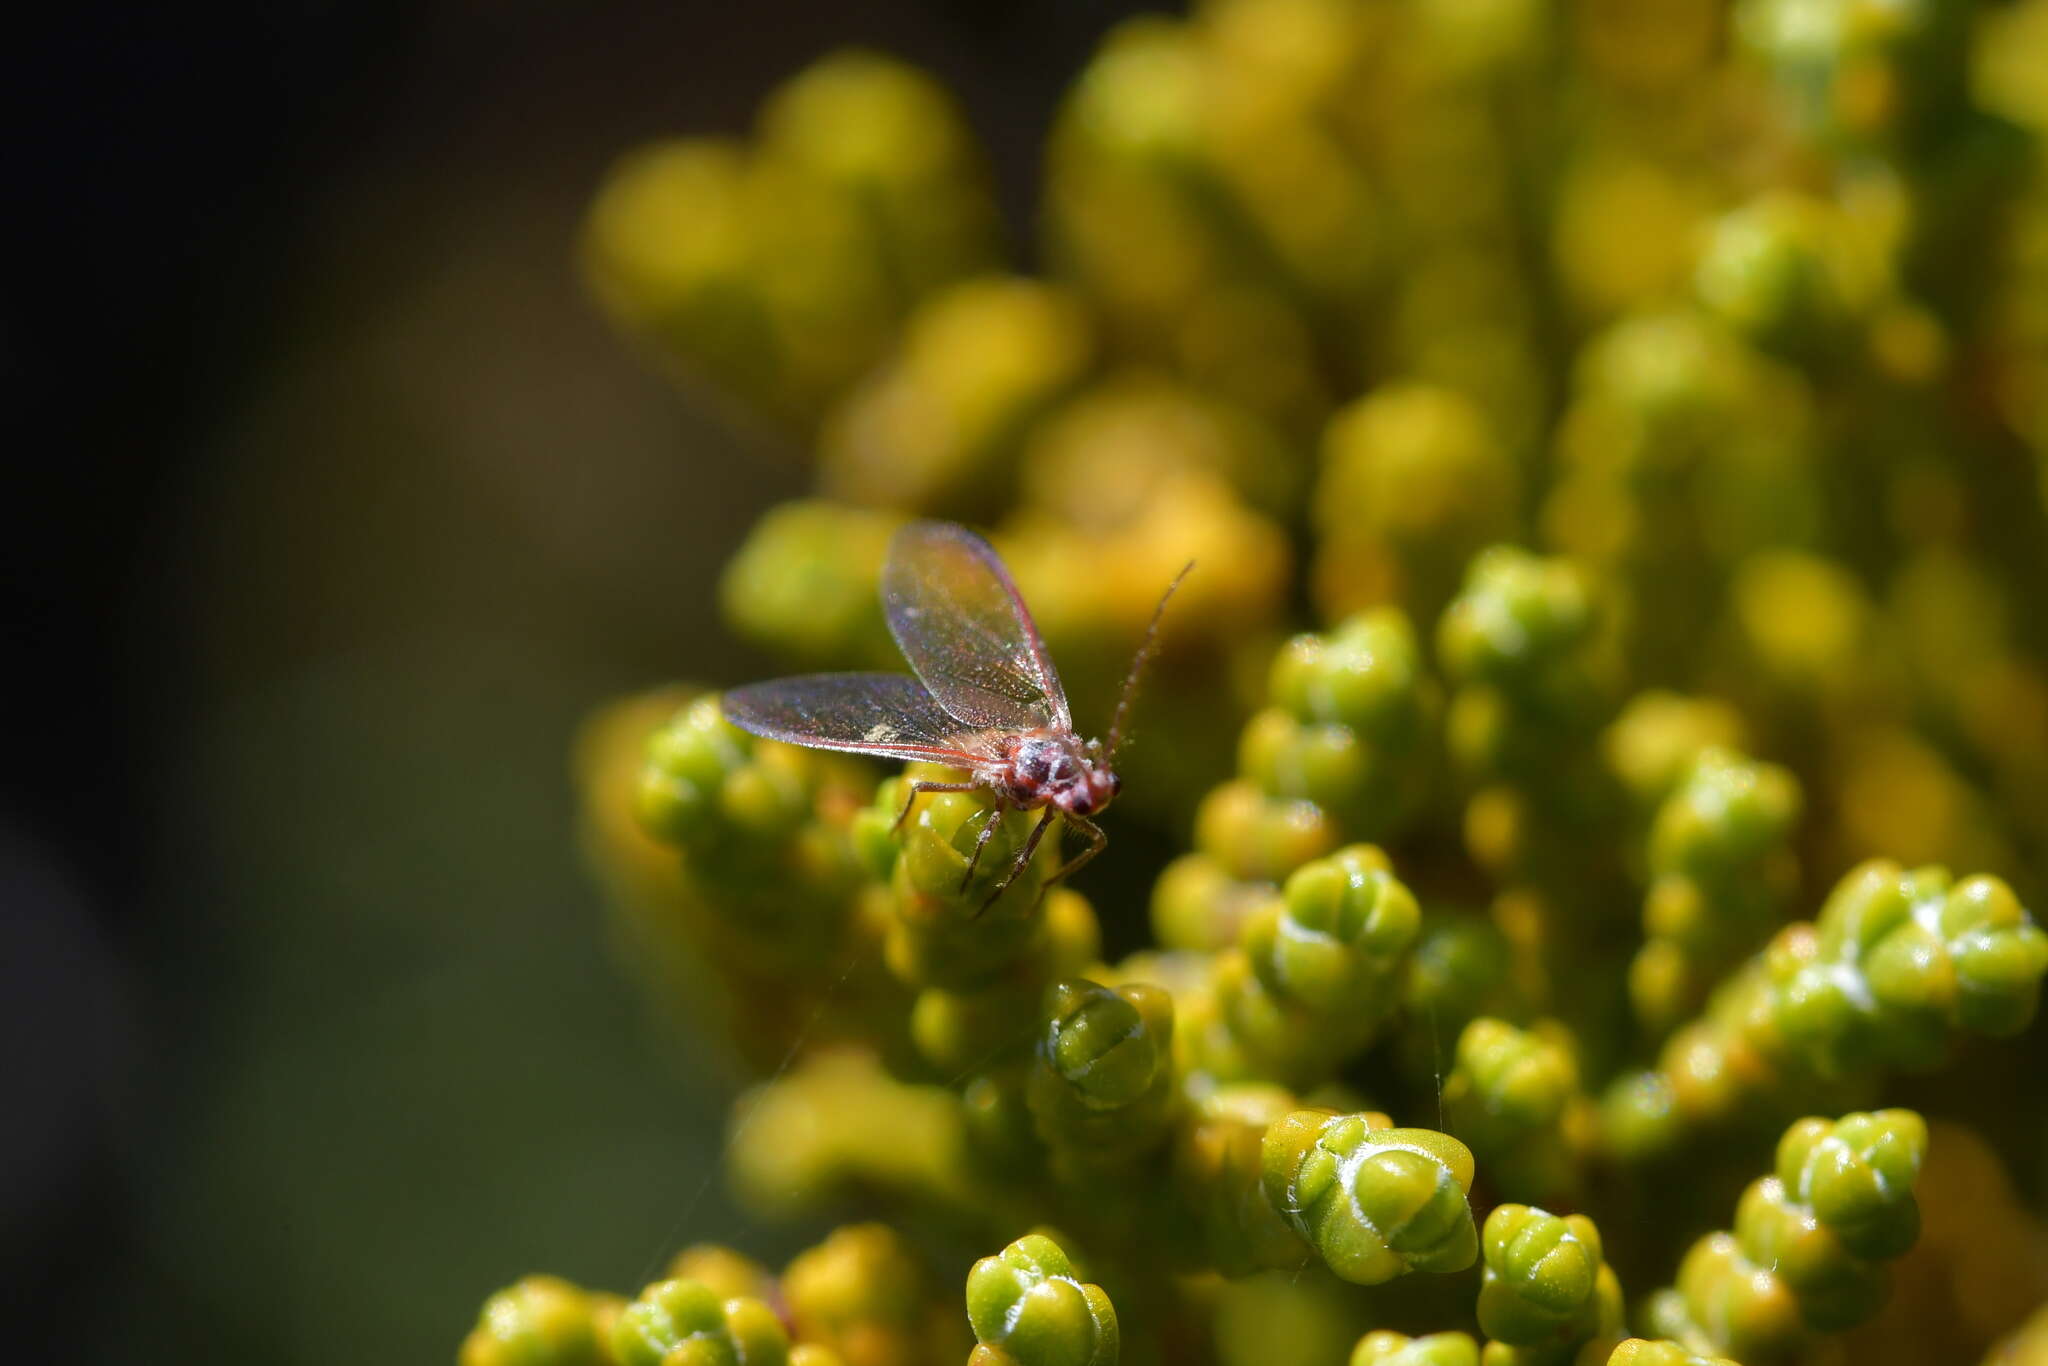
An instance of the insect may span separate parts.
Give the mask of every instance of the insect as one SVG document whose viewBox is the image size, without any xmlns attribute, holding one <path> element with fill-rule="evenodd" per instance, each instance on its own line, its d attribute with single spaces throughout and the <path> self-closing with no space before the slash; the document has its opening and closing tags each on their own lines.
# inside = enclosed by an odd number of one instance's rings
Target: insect
<svg viewBox="0 0 2048 1366">
<path fill-rule="evenodd" d="M 893 828 L 899 831 L 922 794 L 989 789 L 994 795 L 960 885 L 966 888 L 1000 819 L 1008 810 L 1044 808 L 1003 878 L 979 909 L 985 911 L 1025 869 L 1056 814 L 1087 838 L 1090 845 L 1051 875 L 1047 887 L 1072 875 L 1106 847 L 1108 837 L 1091 818 L 1113 800 L 1122 786 L 1112 766 L 1139 676 L 1151 656 L 1166 603 L 1193 565 L 1184 567 L 1162 595 L 1124 683 L 1106 744 L 1077 735 L 1060 678 L 1016 586 L 992 547 L 976 533 L 953 523 L 916 521 L 895 534 L 882 571 L 881 592 L 889 629 L 916 677 L 885 673 L 833 673 L 781 679 L 727 691 L 721 704 L 728 722 L 755 735 L 800 746 L 943 764 L 969 772 L 966 782 L 915 780 Z"/>
</svg>

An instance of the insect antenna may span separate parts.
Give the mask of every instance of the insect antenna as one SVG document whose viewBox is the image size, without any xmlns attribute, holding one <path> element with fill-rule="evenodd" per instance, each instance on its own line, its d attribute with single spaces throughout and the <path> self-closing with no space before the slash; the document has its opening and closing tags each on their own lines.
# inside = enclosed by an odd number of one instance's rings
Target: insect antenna
<svg viewBox="0 0 2048 1366">
<path fill-rule="evenodd" d="M 1124 728 L 1140 676 L 1156 651 L 1158 630 L 1168 602 L 1195 564 L 1191 559 L 1179 572 L 1167 587 L 1159 600 L 1123 685 L 1106 744 L 1105 764 L 1113 759 L 1124 736 Z"/>
</svg>

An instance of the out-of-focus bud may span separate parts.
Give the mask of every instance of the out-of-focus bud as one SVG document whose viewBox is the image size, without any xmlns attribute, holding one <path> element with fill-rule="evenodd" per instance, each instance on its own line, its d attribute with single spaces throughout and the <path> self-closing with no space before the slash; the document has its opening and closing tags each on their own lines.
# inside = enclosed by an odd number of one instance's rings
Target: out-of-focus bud
<svg viewBox="0 0 2048 1366">
<path fill-rule="evenodd" d="M 592 206 L 585 234 L 585 267 L 600 301 L 622 328 L 645 342 L 687 378 L 701 380 L 775 419 L 806 429 L 835 395 L 882 356 L 904 314 L 927 293 L 1001 265 L 998 220 L 978 151 L 952 102 L 930 77 L 903 63 L 872 53 L 845 50 L 820 60 L 769 97 L 755 142 L 677 139 L 634 151 L 616 165 Z"/>
<path fill-rule="evenodd" d="M 585 241 L 585 266 L 600 301 L 625 330 L 646 340 L 686 371 L 780 417 L 796 417 L 802 405 L 788 372 L 787 359 L 763 282 L 756 276 L 748 163 L 737 143 L 706 139 L 684 139 L 642 148 L 621 159 L 608 176 L 590 212 Z"/>
<path fill-rule="evenodd" d="M 1781 192 L 1767 195 L 1723 217 L 1712 227 L 1694 275 L 1695 293 L 1711 313 L 1758 346 L 1792 357 L 1817 360 L 1839 355 L 1870 315 L 1880 287 L 1876 264 L 1846 216 L 1829 204 L 1810 197 Z"/>
<path fill-rule="evenodd" d="M 931 298 L 911 317 L 893 359 L 849 394 L 828 418 L 820 438 L 821 484 L 827 493 L 862 505 L 925 513 L 967 516 L 993 511 L 1013 484 L 1012 460 L 1022 428 L 1078 382 L 1093 359 L 1088 323 L 1076 301 L 1060 290 L 1020 277 L 985 277 L 957 285 Z"/>
<path fill-rule="evenodd" d="M 993 269 L 1001 264 L 1000 228 L 980 152 L 953 99 L 934 79 L 912 65 L 873 52 L 850 49 L 829 55 L 780 87 L 765 104 L 759 122 L 760 153 L 828 186 L 864 211 L 869 223 L 873 249 L 899 301 L 907 303 L 955 281 Z"/>
<path fill-rule="evenodd" d="M 593 1295 L 565 1281 L 549 1276 L 530 1276 L 491 1297 L 484 1305 L 477 1325 L 460 1348 L 457 1366 L 605 1366 L 609 1359 L 600 1336 L 601 1305 L 613 1297 Z"/>
<path fill-rule="evenodd" d="M 876 586 L 890 538 L 901 520 L 894 515 L 813 500 L 782 504 L 762 517 L 727 566 L 718 589 L 726 619 L 742 634 L 810 668 L 900 667 L 901 655 L 887 631 Z"/>
<path fill-rule="evenodd" d="M 1938 0 L 1745 0 L 1737 6 L 1735 30 L 1743 45 L 1769 73 L 1797 127 L 1809 138 L 1837 150 L 1898 150 L 1909 147 L 1935 121 L 1955 112 L 1966 96 L 1964 67 L 1970 35 L 1970 7 Z"/>
<path fill-rule="evenodd" d="M 1314 569 L 1315 592 L 1324 613 L 1332 618 L 1384 603 L 1400 604 L 1414 621 L 1433 621 L 1457 590 L 1466 563 L 1485 545 L 1512 537 L 1518 518 L 1521 479 L 1512 459 L 1473 403 L 1456 393 L 1428 385 L 1404 384 L 1385 387 L 1339 412 L 1324 431 L 1322 475 L 1312 508 L 1322 542 Z"/>
<path fill-rule="evenodd" d="M 1348 1366 L 1480 1366 L 1479 1345 L 1465 1333 L 1440 1333 L 1414 1338 L 1391 1331 L 1381 1330 L 1368 1334 L 1358 1342 L 1349 1359 Z"/>
</svg>

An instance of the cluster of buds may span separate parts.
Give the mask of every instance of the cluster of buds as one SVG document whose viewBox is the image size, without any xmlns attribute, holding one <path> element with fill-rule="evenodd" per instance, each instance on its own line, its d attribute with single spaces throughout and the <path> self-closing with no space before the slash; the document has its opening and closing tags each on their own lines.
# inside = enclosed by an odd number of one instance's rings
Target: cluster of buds
<svg viewBox="0 0 2048 1366">
<path fill-rule="evenodd" d="M 1839 1332 L 1868 1318 L 1882 1302 L 1886 1286 L 1883 1264 L 1911 1248 L 1921 1224 L 1913 1187 L 1926 1151 L 1926 1125 L 1913 1111 L 1853 1113 L 1837 1121 L 1809 1118 L 1793 1124 L 1779 1143 L 1775 1174 L 1754 1181 L 1741 1199 L 1734 1232 L 1717 1232 L 1700 1240 L 1682 1262 L 1675 1287 L 1651 1299 L 1649 1317 L 1659 1330 L 1697 1350 L 1715 1350 L 1758 1366 L 1794 1361 L 1816 1334 Z"/>
<path fill-rule="evenodd" d="M 1888 1067 L 1926 1067 L 1940 1061 L 1958 1034 L 2014 1034 L 2033 1018 L 2048 957 L 2048 941 L 2002 880 L 1982 875 L 1956 883 L 1943 868 L 1905 869 L 1879 860 L 1849 873 L 1830 895 L 1818 922 L 1790 924 L 1718 989 L 1705 1015 L 1672 1034 L 1655 1069 L 1617 1078 L 1604 1099 L 1606 1140 L 1624 1158 L 1639 1159 L 1669 1151 L 1689 1136 L 1728 1125 L 1759 1105 L 1795 1111 L 1816 1088 L 1846 1088 L 1872 1080 Z"/>
<path fill-rule="evenodd" d="M 588 731 L 580 765 L 597 865 L 621 907 L 622 943 L 654 994 L 722 1027 L 765 1080 L 740 1098 L 727 1166 L 749 1206 L 775 1215 L 828 1212 L 839 1201 L 887 1202 L 903 1232 L 843 1232 L 778 1276 L 729 1257 L 699 1256 L 630 1302 L 534 1277 L 492 1299 L 464 1363 L 1105 1366 L 1137 1358 L 1224 1366 L 1745 1366 L 1826 1360 L 1828 1337 L 1879 1312 L 1888 1265 L 1912 1243 L 1925 1125 L 1915 1112 L 1800 1120 L 1731 1229 L 1686 1250 L 1795 1115 L 1879 1105 L 1888 1077 L 1942 1065 L 1966 1040 L 2012 1039 L 2036 1019 L 2048 943 L 2022 901 L 2048 890 L 2048 643 L 2032 608 L 2048 578 L 2048 29 L 2038 3 L 1983 16 L 1978 47 L 1963 7 L 1867 0 L 1207 0 L 1104 40 L 1058 113 L 1042 213 L 1047 278 L 1007 274 L 979 154 L 937 85 L 870 54 L 834 55 L 771 96 L 746 142 L 688 139 L 624 158 L 599 194 L 585 237 L 598 298 L 629 335 L 815 449 L 819 494 L 758 523 L 720 593 L 738 632 L 809 669 L 899 667 L 873 589 L 890 533 L 915 516 L 988 525 L 1085 716 L 1103 711 L 1161 587 L 1190 556 L 1137 744 L 1118 753 L 1128 795 L 1111 816 L 1175 842 L 1147 901 L 1121 841 L 1081 887 L 1048 887 L 1059 835 L 1014 870 L 1032 817 L 727 726 L 713 696 L 668 692 L 621 704 Z M 1971 1240 L 1948 1228 L 1903 1263 L 1909 1313 L 1962 1361 L 2013 1325 L 1928 1298 L 2017 1303 L 2048 1291 L 2024 1253 L 1972 1262 Z M 2048 1123 L 2022 1054 L 1979 1042 L 1969 1094 L 1935 1093 L 1931 1178 L 1946 1152 Z M 2000 1249 L 2033 1243 L 2014 1196 L 1971 1206 Z"/>
</svg>

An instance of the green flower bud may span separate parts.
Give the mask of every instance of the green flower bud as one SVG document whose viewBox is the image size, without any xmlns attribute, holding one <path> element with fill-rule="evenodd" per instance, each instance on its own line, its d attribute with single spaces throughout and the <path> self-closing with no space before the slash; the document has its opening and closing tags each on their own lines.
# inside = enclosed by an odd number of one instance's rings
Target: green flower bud
<svg viewBox="0 0 2048 1366">
<path fill-rule="evenodd" d="M 1299 1110 L 1274 1124 L 1264 1139 L 1262 1161 L 1266 1198 L 1341 1278 L 1360 1284 L 1376 1284 L 1413 1271 L 1456 1271 L 1473 1264 L 1479 1242 L 1466 1195 L 1472 1176 L 1472 1156 L 1462 1143 L 1434 1130 L 1374 1128 L 1375 1116 Z"/>
<path fill-rule="evenodd" d="M 1632 435 L 1652 451 L 1666 451 L 1665 459 L 1651 463 L 1671 463 L 1671 448 L 1709 439 L 1728 419 L 1753 401 L 1754 359 L 1740 340 L 1694 309 L 1672 309 L 1622 319 L 1587 341 L 1574 365 L 1580 391 L 1612 405 L 1631 420 L 1613 436 Z"/>
<path fill-rule="evenodd" d="M 1305 723 L 1346 726 L 1382 745 L 1412 738 L 1427 723 L 1427 677 L 1409 618 L 1397 609 L 1383 607 L 1355 614 L 1328 633 L 1296 635 L 1275 655 L 1267 683 L 1272 703 Z"/>
<path fill-rule="evenodd" d="M 1835 1122 L 1814 1118 L 1803 1119 L 1787 1130 L 1778 1147 L 1776 1174 L 1792 1198 L 1809 1207 L 1854 1256 L 1881 1261 L 1902 1255 L 1917 1238 L 1920 1221 L 1913 1191 L 1927 1147 L 1925 1121 L 1909 1109 L 1850 1114 Z"/>
<path fill-rule="evenodd" d="M 1371 845 L 1354 845 L 1296 870 L 1288 879 L 1280 902 L 1250 919 L 1242 943 L 1256 973 L 1270 992 L 1298 1001 L 1319 1014 L 1360 1013 L 1376 1017 L 1387 1014 L 1394 1002 L 1390 987 L 1416 940 L 1421 916 L 1414 897 L 1394 875 L 1386 854 Z"/>
<path fill-rule="evenodd" d="M 572 1284 L 551 1276 L 530 1276 L 492 1296 L 483 1307 L 477 1325 L 462 1344 L 458 1366 L 606 1366 L 607 1359 L 600 1344 L 593 1297 Z"/>
<path fill-rule="evenodd" d="M 1077 978 L 1053 984 L 1045 993 L 1044 1014 L 1048 1018 L 1028 1093 L 1031 1109 L 1043 1140 L 1071 1160 L 1090 1166 L 1135 1156 L 1163 1142 L 1176 1094 L 1172 1052 L 1173 998 L 1165 989 L 1138 982 L 1112 990 Z"/>
<path fill-rule="evenodd" d="M 1811 394 L 1782 370 L 1696 308 L 1626 318 L 1587 342 L 1575 367 L 1577 394 L 1557 427 L 1556 478 L 1542 509 L 1547 541 L 1599 575 L 1605 645 L 1615 646 L 1637 677 L 1673 680 L 1695 678 L 1716 666 L 1718 642 L 1700 627 L 1725 609 L 1726 573 L 1762 550 L 1813 540 L 1823 516 L 1823 496 L 1810 454 Z M 1725 733 L 1712 739 L 1733 744 L 1741 737 Z"/>
<path fill-rule="evenodd" d="M 1264 794 L 1255 783 L 1239 780 L 1221 784 L 1204 797 L 1196 814 L 1195 845 L 1200 852 L 1214 859 L 1230 878 L 1240 881 L 1278 881 L 1309 860 L 1330 852 L 1340 843 L 1339 832 L 1330 812 L 1308 800 L 1272 798 Z"/>
<path fill-rule="evenodd" d="M 1804 1326 L 1820 1332 L 1840 1331 L 1868 1319 L 1882 1304 L 1887 1285 L 1883 1269 L 1849 1253 L 1840 1239 L 1775 1176 L 1751 1183 L 1738 1204 L 1734 1238 L 1747 1262 L 1768 1268 L 1797 1302 Z"/>
<path fill-rule="evenodd" d="M 1889 934 L 1912 919 L 1914 902 L 1924 889 L 1898 865 L 1884 860 L 1871 860 L 1846 874 L 1831 893 L 1817 922 L 1821 933 L 1821 951 L 1828 959 L 1857 958 L 1875 948 Z"/>
<path fill-rule="evenodd" d="M 727 780 L 749 763 L 754 745 L 752 738 L 725 723 L 714 695 L 694 700 L 667 725 L 649 737 L 638 793 L 638 811 L 643 827 L 655 837 L 671 843 L 689 844 L 713 826 L 729 804 L 724 799 Z M 746 785 L 730 805 L 755 830 L 793 829 L 807 814 L 801 792 L 791 792 L 787 785 L 760 781 Z"/>
<path fill-rule="evenodd" d="M 1448 1332 L 1413 1338 L 1391 1331 L 1382 1330 L 1370 1333 L 1360 1340 L 1349 1358 L 1348 1366 L 1480 1366 L 1479 1345 L 1465 1333 Z"/>
<path fill-rule="evenodd" d="M 1577 1066 L 1561 1028 L 1552 1023 L 1526 1032 L 1493 1018 L 1472 1020 L 1459 1037 L 1453 1068 L 1443 1081 L 1442 1102 L 1447 1123 L 1466 1139 L 1502 1191 L 1518 1195 L 1546 1195 L 1563 1192 L 1575 1182 L 1575 1146 L 1565 1132 L 1569 1109 L 1581 1101 Z"/>
<path fill-rule="evenodd" d="M 1438 654 L 1448 675 L 1458 683 L 1491 683 L 1514 693 L 1540 688 L 1546 671 L 1588 639 L 1593 623 L 1590 597 L 1578 573 L 1562 560 L 1545 560 L 1513 547 L 1494 546 L 1472 561 L 1461 593 L 1444 614 L 1438 630 Z"/>
<path fill-rule="evenodd" d="M 876 586 L 889 541 L 900 520 L 896 515 L 805 499 L 774 507 L 757 522 L 720 577 L 719 594 L 724 617 L 741 635 L 810 666 L 901 669 L 901 657 L 885 624 Z"/>
<path fill-rule="evenodd" d="M 1065 981 L 1048 988 L 1045 1008 L 1050 1021 L 1041 1052 L 1049 1075 L 1057 1077 L 1082 1104 L 1094 1109 L 1120 1109 L 1154 1089 L 1165 1070 L 1170 1051 L 1172 998 L 1164 991 L 1141 984 L 1112 991 L 1084 981 Z"/>
<path fill-rule="evenodd" d="M 895 813 L 900 812 L 907 793 L 907 784 L 899 778 L 884 781 L 876 790 L 876 803 L 857 811 L 848 829 L 849 842 L 859 866 L 871 881 L 885 884 L 891 881 L 902 848 L 895 823 Z"/>
<path fill-rule="evenodd" d="M 1990 1024 L 1994 1033 L 2025 1026 L 2038 1002 L 2041 975 L 2048 970 L 2048 942 L 2002 881 L 1982 876 L 1954 885 L 1946 870 L 1931 866 L 1910 873 L 1887 861 L 1874 860 L 1849 873 L 1830 894 L 1817 924 L 1787 925 L 1716 992 L 1704 1017 L 1678 1030 L 1666 1044 L 1654 1075 L 1625 1077 L 1610 1087 L 1604 1106 L 1607 1140 L 1614 1151 L 1637 1158 L 1668 1150 L 1688 1129 L 1724 1123 L 1756 1101 L 1811 1103 L 1802 1093 L 1821 1083 L 1848 1084 L 1889 1067 L 1929 1065 L 1944 1056 L 1957 1033 Z M 1996 966 L 1966 983 L 1976 963 Z"/>
<path fill-rule="evenodd" d="M 1604 1263 L 1599 1235 L 1591 1220 L 1582 1215 L 1560 1217 L 1527 1206 L 1511 1204 L 1497 1207 L 1488 1217 L 1481 1236 L 1485 1267 L 1478 1304 L 1479 1324 L 1488 1337 L 1507 1345 L 1561 1352 L 1619 1331 L 1622 1304 L 1618 1284 Z"/>
<path fill-rule="evenodd" d="M 1341 726 L 1305 726 L 1285 711 L 1270 708 L 1255 715 L 1243 730 L 1238 747 L 1238 770 L 1268 794 L 1311 800 L 1332 800 L 1332 795 L 1358 791 L 1369 781 L 1370 758 L 1356 733 Z"/>
<path fill-rule="evenodd" d="M 1905 1253 L 1917 1236 L 1919 1221 L 1913 1190 L 1926 1144 L 1926 1124 L 1910 1110 L 1849 1114 L 1836 1121 L 1808 1118 L 1791 1126 L 1780 1141 L 1776 1173 L 1751 1184 L 1738 1207 L 1735 1232 L 1714 1233 L 1696 1243 L 1680 1266 L 1676 1287 L 1653 1298 L 1647 1318 L 1655 1330 L 1696 1350 L 1726 1351 L 1741 1360 L 1784 1360 L 1804 1350 L 1816 1333 L 1838 1332 L 1869 1319 L 1883 1303 L 1888 1283 L 1881 1262 Z"/>
<path fill-rule="evenodd" d="M 1784 1280 L 1768 1268 L 1756 1266 L 1745 1258 L 1734 1235 L 1719 1231 L 1696 1242 L 1680 1265 L 1675 1290 L 1653 1297 L 1646 1319 L 1651 1329 L 1689 1344 L 1699 1343 L 1702 1350 L 1724 1350 L 1739 1353 L 1738 1360 L 1766 1354 L 1781 1355 L 1804 1340 L 1797 1298 Z"/>
<path fill-rule="evenodd" d="M 979 1343 L 1002 1350 L 1020 1366 L 1114 1366 L 1119 1354 L 1119 1334 L 1114 1307 L 1098 1285 L 1080 1283 L 1065 1252 L 1050 1238 L 1034 1233 L 1011 1243 L 1002 1253 L 976 1261 L 967 1279 L 967 1314 Z"/>
<path fill-rule="evenodd" d="M 1631 1338 L 1617 1345 L 1607 1359 L 1606 1366 L 1741 1366 L 1726 1357 L 1712 1357 L 1693 1354 L 1677 1343 L 1666 1339 L 1650 1340 Z"/>
<path fill-rule="evenodd" d="M 1483 1018 L 1470 1023 L 1460 1037 L 1454 1069 L 1445 1086 L 1445 1106 L 1453 1117 L 1494 1140 L 1487 1145 L 1496 1148 L 1533 1130 L 1556 1124 L 1577 1085 L 1577 1071 L 1568 1051 L 1554 1041 L 1496 1020 Z"/>
<path fill-rule="evenodd" d="M 1496 546 L 1472 562 L 1463 591 L 1438 622 L 1438 658 L 1457 685 L 1444 726 L 1445 746 L 1469 786 L 1463 831 L 1468 852 L 1500 882 L 1582 902 L 1601 899 L 1590 888 L 1619 875 L 1605 838 L 1614 826 L 1620 793 L 1596 758 L 1595 737 L 1605 718 L 1606 702 L 1592 666 L 1593 600 L 1578 570 L 1566 560 L 1540 558 L 1512 547 Z"/>
<path fill-rule="evenodd" d="M 1638 1017 L 1655 1029 L 1667 1028 L 1702 1004 L 1709 986 L 1768 935 L 1797 879 L 1797 862 L 1788 844 L 1801 806 L 1798 784 L 1787 770 L 1717 748 L 1701 751 L 1685 778 L 1659 808 L 1649 839 L 1649 868 L 1652 882 L 1643 913 L 1648 941 L 1631 968 L 1630 987 Z"/>
<path fill-rule="evenodd" d="M 1818 922 L 1819 941 L 1810 955 L 1781 955 L 1773 964 L 1786 1035 L 1810 1068 L 1823 1075 L 1888 1064 L 1910 1066 L 1938 1062 L 1956 1031 L 2009 1034 L 2027 1025 L 2038 1003 L 2041 977 L 2048 969 L 2048 941 L 2004 882 L 1978 876 L 1953 886 L 1946 870 L 1929 867 L 1910 872 L 1880 859 L 1853 870 L 1831 894 Z"/>
<path fill-rule="evenodd" d="M 697 1244 L 686 1248 L 671 1259 L 663 1279 L 694 1280 L 710 1288 L 722 1299 L 746 1296 L 766 1301 L 773 1296 L 775 1281 L 764 1266 L 730 1248 L 717 1244 Z"/>
<path fill-rule="evenodd" d="M 950 1336 L 943 1325 L 953 1321 L 933 1297 L 922 1263 L 903 1237 L 884 1225 L 870 1223 L 837 1228 L 824 1242 L 793 1259 L 782 1277 L 782 1294 L 794 1336 L 804 1343 L 826 1347 L 847 1361 L 893 1361 L 909 1363 L 955 1359 L 967 1348 L 962 1340 L 950 1352 L 939 1338 Z"/>
<path fill-rule="evenodd" d="M 1210 971 L 1208 1000 L 1191 1004 L 1185 1050 L 1190 1068 L 1220 1080 L 1269 1079 L 1292 1085 L 1313 1085 L 1367 1044 L 1396 1004 L 1399 975 L 1416 936 L 1420 917 L 1411 894 L 1393 877 L 1383 853 L 1368 846 L 1357 846 L 1298 869 L 1281 895 L 1269 895 L 1245 921 L 1240 948 L 1218 954 Z"/>
<path fill-rule="evenodd" d="M 1781 843 L 1800 812 L 1800 793 L 1793 775 L 1776 765 L 1756 763 L 1728 750 L 1713 748 L 1701 752 L 1684 782 L 1661 809 L 1651 832 L 1650 865 L 1654 876 L 1683 876 L 1696 880 L 1726 879 L 1759 862 Z"/>
<path fill-rule="evenodd" d="M 1408 619 L 1395 609 L 1381 608 L 1354 616 L 1329 633 L 1296 636 L 1277 655 L 1268 682 L 1273 706 L 1247 725 L 1240 746 L 1240 772 L 1271 796 L 1302 798 L 1327 806 L 1354 838 L 1384 838 L 1416 816 L 1433 774 L 1430 728 L 1438 709 L 1436 687 L 1425 671 Z"/>
<path fill-rule="evenodd" d="M 841 758 L 756 739 L 725 723 L 715 694 L 696 698 L 649 736 L 635 801 L 639 823 L 650 835 L 681 850 L 686 882 L 698 901 L 736 934 L 735 941 L 758 965 L 785 972 L 794 965 L 813 969 L 836 952 L 860 882 L 847 827 L 869 779 L 859 766 Z"/>
<path fill-rule="evenodd" d="M 2048 972 L 2048 938 L 2020 904 L 2009 885 L 1997 878 L 1982 875 L 1966 879 L 1945 896 L 1937 921 L 1937 931 L 1957 973 L 1956 995 L 1948 1008 L 1957 1027 L 1994 1037 L 2014 1036 L 2027 1028 L 2033 1018 L 2044 972 Z"/>
<path fill-rule="evenodd" d="M 651 1284 L 620 1315 L 612 1330 L 611 1349 L 618 1366 L 785 1366 L 790 1351 L 787 1336 L 775 1312 L 759 1300 L 743 1297 L 721 1300 L 712 1289 L 692 1280 L 669 1280 Z"/>
<path fill-rule="evenodd" d="M 958 780 L 956 771 L 917 763 L 878 789 L 873 811 L 886 817 L 901 847 L 890 876 L 892 918 L 884 951 L 890 970 L 903 982 L 960 991 L 979 990 L 1012 969 L 1045 934 L 1047 923 L 1042 895 L 1046 877 L 1060 865 L 1058 825 L 1042 839 L 1030 863 L 1010 881 L 1012 864 L 1043 812 L 1012 810 L 995 817 L 999 825 L 976 863 L 973 855 L 994 803 L 985 792 L 924 793 L 917 797 L 899 831 L 895 823 L 909 798 L 910 784 L 919 780 Z M 868 847 L 875 836 L 869 824 Z"/>
</svg>

